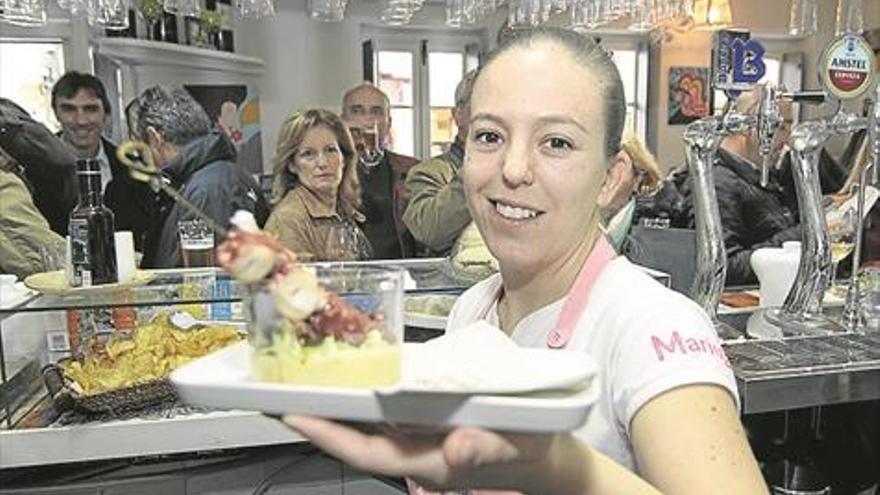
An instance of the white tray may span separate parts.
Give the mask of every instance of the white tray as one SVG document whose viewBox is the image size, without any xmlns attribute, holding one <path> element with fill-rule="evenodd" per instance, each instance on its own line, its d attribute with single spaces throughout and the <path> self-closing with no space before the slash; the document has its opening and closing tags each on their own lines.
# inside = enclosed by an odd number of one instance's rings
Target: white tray
<svg viewBox="0 0 880 495">
<path fill-rule="evenodd" d="M 582 388 L 520 395 L 473 395 L 461 393 L 409 392 L 300 386 L 252 381 L 250 377 L 249 348 L 247 342 L 241 342 L 188 364 L 172 373 L 171 380 L 183 400 L 190 404 L 225 409 L 257 410 L 272 414 L 295 413 L 344 420 L 398 424 L 432 425 L 436 427 L 473 426 L 512 431 L 547 432 L 570 431 L 581 427 L 600 391 L 595 377 L 585 381 Z M 405 344 L 404 354 L 408 348 L 422 344 Z M 540 350 L 552 354 L 564 351 Z"/>
</svg>

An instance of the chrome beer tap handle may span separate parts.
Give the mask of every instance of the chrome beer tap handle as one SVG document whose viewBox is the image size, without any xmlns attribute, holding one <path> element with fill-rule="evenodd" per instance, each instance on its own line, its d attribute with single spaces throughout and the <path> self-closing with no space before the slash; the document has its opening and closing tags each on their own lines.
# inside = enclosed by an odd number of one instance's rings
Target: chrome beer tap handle
<svg viewBox="0 0 880 495">
<path fill-rule="evenodd" d="M 781 126 L 783 119 L 779 107 L 779 95 L 777 89 L 771 85 L 767 85 L 763 89 L 761 96 L 757 118 L 756 128 L 759 140 L 759 154 L 762 158 L 760 183 L 762 187 L 766 187 L 769 181 L 769 173 L 771 165 L 771 156 L 773 149 L 773 143 L 777 132 Z"/>
</svg>

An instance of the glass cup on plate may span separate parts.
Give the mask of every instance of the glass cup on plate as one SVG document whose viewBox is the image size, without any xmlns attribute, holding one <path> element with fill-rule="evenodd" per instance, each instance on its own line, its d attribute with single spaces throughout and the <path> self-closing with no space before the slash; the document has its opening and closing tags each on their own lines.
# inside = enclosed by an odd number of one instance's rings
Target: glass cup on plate
<svg viewBox="0 0 880 495">
<path fill-rule="evenodd" d="M 320 289 L 314 291 L 314 278 L 303 272 L 288 277 L 289 286 L 283 281 L 252 289 L 246 301 L 251 349 L 251 369 L 253 378 L 262 381 L 290 383 L 299 385 L 356 388 L 377 388 L 391 386 L 398 382 L 401 372 L 401 347 L 403 340 L 403 270 L 392 268 L 327 263 L 302 267 L 317 279 Z"/>
</svg>

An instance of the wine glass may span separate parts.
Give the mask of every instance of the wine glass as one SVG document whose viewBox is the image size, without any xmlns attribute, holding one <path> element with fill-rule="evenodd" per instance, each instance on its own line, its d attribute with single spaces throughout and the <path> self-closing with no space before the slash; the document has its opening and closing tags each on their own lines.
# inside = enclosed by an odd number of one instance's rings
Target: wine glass
<svg viewBox="0 0 880 495">
<path fill-rule="evenodd" d="M 830 287 L 830 291 L 835 295 L 841 295 L 841 288 L 837 287 L 836 282 L 836 274 L 839 262 L 849 256 L 854 248 L 856 233 L 855 216 L 853 211 L 849 210 L 833 221 L 828 226 L 832 258 L 832 275 Z"/>
<path fill-rule="evenodd" d="M 372 256 L 372 249 L 368 240 L 356 223 L 350 221 L 346 221 L 332 227 L 326 241 L 324 253 L 324 257 L 326 261 L 356 261 L 370 259 Z"/>
</svg>

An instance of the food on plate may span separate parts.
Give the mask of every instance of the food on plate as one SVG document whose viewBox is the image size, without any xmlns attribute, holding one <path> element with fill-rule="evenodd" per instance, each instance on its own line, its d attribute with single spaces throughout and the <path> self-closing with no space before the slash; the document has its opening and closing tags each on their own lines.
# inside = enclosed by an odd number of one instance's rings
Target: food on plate
<svg viewBox="0 0 880 495">
<path fill-rule="evenodd" d="M 405 311 L 410 314 L 416 314 L 445 317 L 449 314 L 458 296 L 446 295 L 428 295 L 424 296 L 408 297 L 405 302 Z"/>
<path fill-rule="evenodd" d="M 250 302 L 252 361 L 253 376 L 258 380 L 324 386 L 349 387 L 375 387 L 391 385 L 400 380 L 400 343 L 387 336 L 385 314 L 379 309 L 362 309 L 327 287 L 313 270 L 298 263 L 295 254 L 280 246 L 274 238 L 260 231 L 249 214 L 238 211 L 232 221 L 234 227 L 218 251 L 218 261 L 236 280 L 255 285 Z"/>
<path fill-rule="evenodd" d="M 149 324 L 138 326 L 130 332 L 116 332 L 104 343 L 94 340 L 90 343 L 90 349 L 81 360 L 62 361 L 59 365 L 65 376 L 73 382 L 74 389 L 86 395 L 90 395 L 148 382 L 165 377 L 178 366 L 222 348 L 239 340 L 235 327 L 231 325 L 210 325 L 188 330 L 176 329 L 168 320 L 167 315 L 159 315 Z"/>
</svg>

